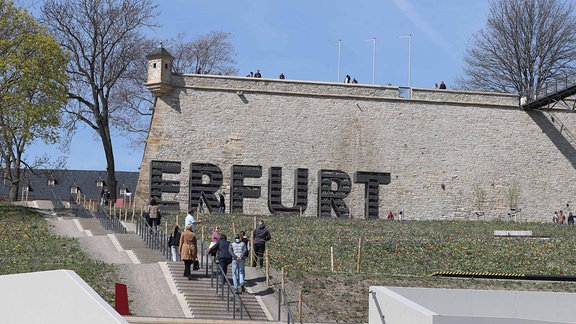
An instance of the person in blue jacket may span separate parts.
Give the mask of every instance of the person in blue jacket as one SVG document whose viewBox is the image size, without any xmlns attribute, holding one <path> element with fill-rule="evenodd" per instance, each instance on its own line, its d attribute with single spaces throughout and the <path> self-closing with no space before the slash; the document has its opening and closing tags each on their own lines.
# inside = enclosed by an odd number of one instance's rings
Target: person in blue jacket
<svg viewBox="0 0 576 324">
<path fill-rule="evenodd" d="M 227 236 L 225 234 L 221 234 L 220 239 L 215 245 L 210 248 L 208 252 L 211 253 L 217 251 L 218 263 L 219 267 L 221 267 L 223 272 L 222 282 L 223 286 L 226 282 L 225 276 L 227 275 L 228 267 L 232 262 L 232 257 L 229 251 L 230 242 L 227 240 Z"/>
</svg>

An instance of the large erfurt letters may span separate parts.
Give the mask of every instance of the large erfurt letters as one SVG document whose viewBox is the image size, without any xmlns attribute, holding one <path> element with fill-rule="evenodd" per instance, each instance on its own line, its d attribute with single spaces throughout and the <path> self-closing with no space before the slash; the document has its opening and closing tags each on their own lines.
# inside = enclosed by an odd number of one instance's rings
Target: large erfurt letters
<svg viewBox="0 0 576 324">
<path fill-rule="evenodd" d="M 331 210 L 333 209 L 338 218 L 349 218 L 350 214 L 349 209 L 344 201 L 351 191 L 351 187 L 352 183 L 348 174 L 339 170 L 320 170 L 318 173 L 318 217 L 331 217 Z M 332 189 L 332 184 L 336 184 L 336 188 Z"/>
<path fill-rule="evenodd" d="M 210 212 L 216 212 L 219 206 L 219 202 L 216 196 L 216 192 L 221 188 L 223 181 L 223 175 L 221 169 L 215 165 L 207 163 L 190 163 L 189 186 L 189 197 L 188 201 L 189 207 L 194 207 L 199 205 L 202 199 Z M 207 178 L 207 183 L 202 183 L 205 175 Z"/>
<path fill-rule="evenodd" d="M 391 177 L 390 173 L 383 173 L 371 172 L 357 171 L 354 175 L 354 183 L 365 183 L 365 191 L 364 195 L 365 199 L 365 203 L 364 214 L 366 219 L 379 219 L 379 189 L 381 184 L 388 185 L 391 181 Z"/>
<path fill-rule="evenodd" d="M 352 182 L 349 175 L 345 172 L 340 170 L 323 170 L 318 171 L 317 217 L 332 217 L 332 210 L 337 218 L 347 218 L 352 217 L 344 199 L 348 197 L 352 189 Z M 217 165 L 206 163 L 191 163 L 189 175 L 188 208 L 198 206 L 201 202 L 205 203 L 210 212 L 217 212 L 219 203 L 216 193 L 221 190 L 224 182 L 223 172 Z M 268 173 L 268 208 L 271 214 L 280 213 L 295 214 L 304 213 L 308 203 L 308 169 L 299 168 L 294 171 L 294 181 L 293 188 L 294 194 L 292 206 L 285 206 L 282 202 L 282 167 L 270 167 Z M 249 178 L 258 179 L 262 178 L 262 167 L 258 165 L 232 165 L 230 179 L 230 210 L 234 213 L 244 213 L 244 199 L 257 199 L 261 197 L 261 186 L 245 185 L 245 180 Z M 159 161 L 153 160 L 151 164 L 150 197 L 155 199 L 164 207 L 171 209 L 180 209 L 179 201 L 162 201 L 162 193 L 180 193 L 180 181 L 162 179 L 164 174 L 181 174 L 181 163 L 172 161 Z M 390 184 L 391 180 L 390 173 L 358 171 L 354 173 L 354 182 L 364 184 L 364 219 L 379 219 L 379 200 L 380 186 Z"/>
<path fill-rule="evenodd" d="M 279 212 L 291 214 L 298 214 L 302 213 L 306 210 L 308 198 L 308 169 L 298 168 L 294 174 L 294 204 L 290 207 L 284 206 L 282 203 L 282 167 L 269 167 L 268 190 L 268 205 L 269 211 L 273 214 Z"/>
<path fill-rule="evenodd" d="M 261 195 L 261 190 L 260 186 L 248 186 L 244 185 L 244 178 L 260 178 L 262 175 L 262 166 L 240 165 L 232 165 L 231 185 L 232 183 L 231 192 L 231 212 L 236 213 L 243 213 L 243 200 L 246 198 L 259 198 Z"/>
<path fill-rule="evenodd" d="M 179 201 L 162 201 L 162 193 L 180 193 L 180 181 L 168 180 L 163 180 L 163 174 L 179 174 L 181 171 L 181 163 L 172 161 L 151 161 L 150 174 L 150 199 L 155 199 L 159 205 L 168 209 L 179 209 Z"/>
</svg>

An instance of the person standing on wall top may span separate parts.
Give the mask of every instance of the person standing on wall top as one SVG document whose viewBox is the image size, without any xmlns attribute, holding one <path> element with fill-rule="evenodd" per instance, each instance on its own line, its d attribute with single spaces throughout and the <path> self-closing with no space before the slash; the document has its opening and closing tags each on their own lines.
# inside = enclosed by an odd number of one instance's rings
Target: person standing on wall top
<svg viewBox="0 0 576 324">
<path fill-rule="evenodd" d="M 350 77 L 351 76 L 347 75 L 346 74 L 344 83 L 350 83 Z"/>
<path fill-rule="evenodd" d="M 256 73 L 254 75 L 255 78 L 261 78 L 261 74 L 259 68 Z"/>
<path fill-rule="evenodd" d="M 156 232 L 158 226 L 160 222 L 160 209 L 155 199 L 153 198 L 152 198 L 148 207 L 148 212 L 151 223 L 150 225 L 152 226 L 154 232 Z"/>
<path fill-rule="evenodd" d="M 266 242 L 270 240 L 271 238 L 270 232 L 268 230 L 265 226 L 264 221 L 260 220 L 258 227 L 253 230 L 255 259 L 253 261 L 252 266 L 255 267 L 257 262 L 261 268 L 263 265 L 263 259 L 265 251 L 265 246 Z"/>
<path fill-rule="evenodd" d="M 191 208 L 190 210 L 189 208 L 188 214 L 185 219 L 185 226 L 190 225 L 191 227 L 191 231 L 194 232 L 196 231 L 196 225 L 201 223 L 201 220 L 195 220 L 194 215 L 196 211 L 196 209 L 195 208 Z"/>
<path fill-rule="evenodd" d="M 280 79 L 284 80 L 285 78 L 284 74 L 282 73 L 280 73 L 279 79 Z"/>
<path fill-rule="evenodd" d="M 353 77 L 352 84 L 358 84 L 358 81 L 354 78 Z"/>
<path fill-rule="evenodd" d="M 439 88 L 440 89 L 446 89 L 446 85 L 445 85 L 444 81 L 441 81 Z"/>
<path fill-rule="evenodd" d="M 244 282 L 244 261 L 246 249 L 245 243 L 241 241 L 239 235 L 236 235 L 234 242 L 231 243 L 229 247 L 229 252 L 232 257 L 232 273 L 234 288 L 235 293 L 238 294 L 238 286 L 239 284 L 243 293 L 245 291 Z"/>
<path fill-rule="evenodd" d="M 225 201 L 225 194 L 222 190 L 219 195 L 219 206 L 218 213 L 225 213 L 226 206 Z"/>
</svg>

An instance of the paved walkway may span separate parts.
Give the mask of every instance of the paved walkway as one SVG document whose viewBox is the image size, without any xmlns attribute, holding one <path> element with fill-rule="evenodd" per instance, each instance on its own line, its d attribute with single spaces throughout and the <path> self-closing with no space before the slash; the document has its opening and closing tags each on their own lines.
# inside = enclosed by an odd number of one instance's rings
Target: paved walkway
<svg viewBox="0 0 576 324">
<path fill-rule="evenodd" d="M 179 323 L 183 322 L 192 323 L 231 323 L 230 320 L 223 321 L 193 320 L 182 294 L 177 291 L 165 262 L 141 264 L 130 250 L 124 250 L 112 232 L 99 232 L 97 224 L 92 227 L 91 222 L 98 222 L 97 220 L 73 216 L 69 211 L 56 214 L 45 212 L 47 220 L 53 227 L 53 231 L 59 235 L 78 238 L 81 246 L 90 256 L 105 263 L 116 264 L 120 272 L 120 277 L 128 287 L 128 297 L 131 301 L 130 308 L 132 316 L 125 318 L 132 323 Z M 272 290 L 267 287 L 261 271 L 255 268 L 246 267 L 246 276 L 248 283 L 248 293 L 255 295 L 267 313 L 269 320 L 278 320 L 278 302 Z"/>
</svg>

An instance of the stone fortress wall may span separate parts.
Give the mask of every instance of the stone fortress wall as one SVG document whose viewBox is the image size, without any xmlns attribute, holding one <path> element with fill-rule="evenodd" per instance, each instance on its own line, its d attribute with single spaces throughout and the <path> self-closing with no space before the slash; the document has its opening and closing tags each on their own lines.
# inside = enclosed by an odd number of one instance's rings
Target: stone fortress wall
<svg viewBox="0 0 576 324">
<path fill-rule="evenodd" d="M 150 198 L 151 176 L 167 181 L 165 189 L 171 185 L 177 190 L 163 190 L 161 200 L 176 202 L 183 211 L 197 202 L 190 184 L 192 162 L 215 165 L 222 173 L 222 187 L 227 194 L 227 207 L 231 207 L 232 165 L 261 166 L 261 177 L 243 179 L 242 185 L 260 187 L 260 198 L 243 198 L 242 212 L 252 214 L 269 214 L 268 199 L 270 167 L 282 167 L 282 203 L 288 207 L 294 205 L 294 172 L 299 168 L 308 169 L 308 194 L 303 216 L 315 217 L 319 215 L 318 204 L 320 170 L 339 170 L 351 176 L 350 192 L 344 200 L 351 218 L 365 218 L 365 183 L 355 182 L 357 170 L 388 175 L 389 184 L 378 184 L 378 218 L 385 218 L 388 211 L 404 211 L 406 219 L 489 219 L 515 217 L 519 220 L 550 221 L 553 210 L 568 209 L 565 204 L 576 205 L 576 139 L 570 131 L 576 132 L 576 113 L 559 106 L 551 110 L 525 111 L 519 109 L 519 96 L 507 94 L 412 88 L 410 98 L 402 98 L 399 87 L 203 75 L 171 75 L 169 83 L 157 96 L 136 192 L 136 204 L 145 205 Z M 168 161 L 170 172 L 151 173 L 151 161 Z M 342 183 L 330 180 L 327 186 L 336 191 Z M 203 184 L 211 181 L 210 177 L 199 175 Z M 337 216 L 332 207 L 331 216 Z"/>
</svg>

